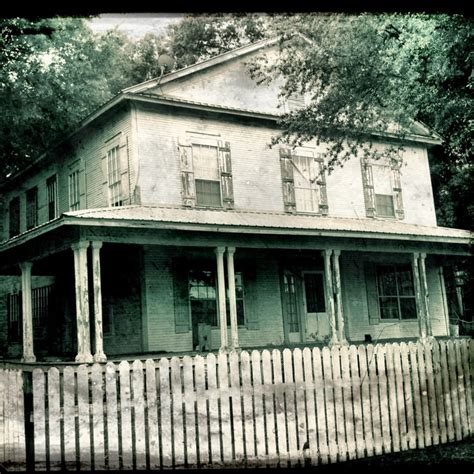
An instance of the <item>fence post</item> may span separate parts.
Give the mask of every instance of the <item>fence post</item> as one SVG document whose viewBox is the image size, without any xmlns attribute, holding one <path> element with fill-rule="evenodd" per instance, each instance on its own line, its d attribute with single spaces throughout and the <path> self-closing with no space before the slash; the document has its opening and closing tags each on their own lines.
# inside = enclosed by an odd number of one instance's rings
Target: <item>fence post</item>
<svg viewBox="0 0 474 474">
<path fill-rule="evenodd" d="M 33 401 L 32 378 L 32 372 L 22 371 L 23 381 L 24 411 L 24 422 L 26 466 L 26 472 L 33 472 L 35 467 L 34 460 L 34 437 L 33 414 Z"/>
</svg>

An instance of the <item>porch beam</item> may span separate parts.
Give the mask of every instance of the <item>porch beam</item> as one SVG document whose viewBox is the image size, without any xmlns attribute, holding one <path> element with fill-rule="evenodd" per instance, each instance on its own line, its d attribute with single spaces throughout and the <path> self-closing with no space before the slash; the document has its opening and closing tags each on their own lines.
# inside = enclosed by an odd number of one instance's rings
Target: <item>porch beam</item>
<svg viewBox="0 0 474 474">
<path fill-rule="evenodd" d="M 88 276 L 87 253 L 89 242 L 80 241 L 71 247 L 74 253 L 74 267 L 75 287 L 76 309 L 77 333 L 78 352 L 75 358 L 76 362 L 93 362 L 93 358 L 91 353 L 90 338 L 89 304 L 88 283 Z"/>
<path fill-rule="evenodd" d="M 224 352 L 227 351 L 227 325 L 226 306 L 225 283 L 224 264 L 224 260 L 223 255 L 225 251 L 225 247 L 217 247 L 215 249 L 217 269 L 217 278 L 218 300 L 219 315 L 220 329 L 220 334 L 221 340 L 220 351 Z"/>
<path fill-rule="evenodd" d="M 36 358 L 34 354 L 33 337 L 33 325 L 32 302 L 32 289 L 31 278 L 32 262 L 20 262 L 21 276 L 22 302 L 22 316 L 23 324 L 22 322 L 23 340 L 23 351 L 22 362 L 36 362 Z"/>
<path fill-rule="evenodd" d="M 102 303 L 101 280 L 101 273 L 100 250 L 102 247 L 102 242 L 98 241 L 91 241 L 92 253 L 92 268 L 94 295 L 93 301 L 94 315 L 95 345 L 94 362 L 106 362 L 107 360 L 103 347 L 103 326 Z"/>
<path fill-rule="evenodd" d="M 235 247 L 227 247 L 227 267 L 228 277 L 229 299 L 230 320 L 231 328 L 231 350 L 239 350 L 238 331 L 237 312 L 236 297 L 235 278 L 234 261 Z"/>
<path fill-rule="evenodd" d="M 432 327 L 429 310 L 429 294 L 427 282 L 426 269 L 425 261 L 426 257 L 426 253 L 420 253 L 419 258 L 419 271 L 420 275 L 421 297 L 424 315 L 425 330 L 428 337 L 432 337 Z"/>
<path fill-rule="evenodd" d="M 342 302 L 341 279 L 340 272 L 339 257 L 342 251 L 338 250 L 333 250 L 332 257 L 333 268 L 334 276 L 334 283 L 335 303 L 337 324 L 338 342 L 342 344 L 347 344 L 347 340 L 345 336 L 344 320 Z"/>
<path fill-rule="evenodd" d="M 419 327 L 419 335 L 421 340 L 425 340 L 427 335 L 426 333 L 426 329 L 424 313 L 424 306 L 422 301 L 420 280 L 419 261 L 419 253 L 414 253 L 411 255 L 412 263 L 413 279 L 414 283 L 415 297 Z"/>
<path fill-rule="evenodd" d="M 334 299 L 333 280 L 331 268 L 331 255 L 333 251 L 332 249 L 326 249 L 322 251 L 322 253 L 324 260 L 325 277 L 326 291 L 327 309 L 330 328 L 331 333 L 330 336 L 330 344 L 337 344 L 338 342 L 335 311 L 334 304 Z"/>
</svg>

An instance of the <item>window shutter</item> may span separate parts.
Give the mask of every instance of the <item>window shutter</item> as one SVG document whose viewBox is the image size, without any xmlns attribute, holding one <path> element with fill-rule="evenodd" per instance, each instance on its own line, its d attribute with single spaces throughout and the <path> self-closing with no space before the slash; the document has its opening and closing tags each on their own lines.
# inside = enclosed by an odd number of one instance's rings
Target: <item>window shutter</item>
<svg viewBox="0 0 474 474">
<path fill-rule="evenodd" d="M 293 165 L 291 159 L 291 153 L 289 149 L 280 148 L 280 160 L 282 180 L 283 194 L 283 199 L 285 211 L 293 213 L 296 212 L 296 204 L 294 188 Z"/>
<path fill-rule="evenodd" d="M 259 330 L 258 303 L 258 298 L 256 272 L 255 262 L 249 261 L 244 263 L 243 279 L 244 287 L 244 300 L 247 330 Z"/>
<path fill-rule="evenodd" d="M 361 160 L 362 178 L 365 204 L 367 217 L 375 217 L 375 204 L 374 187 L 373 180 L 372 167 L 366 158 Z"/>
<path fill-rule="evenodd" d="M 80 204 L 80 208 L 83 209 L 87 207 L 86 194 L 86 176 L 85 163 L 84 159 L 80 159 L 79 166 L 79 188 Z"/>
<path fill-rule="evenodd" d="M 184 206 L 193 207 L 195 206 L 195 197 L 194 174 L 193 170 L 192 147 L 187 141 L 186 139 L 179 139 L 178 143 L 178 147 L 180 163 L 182 187 L 182 197 Z"/>
<path fill-rule="evenodd" d="M 369 319 L 369 324 L 378 324 L 380 316 L 379 311 L 379 307 L 377 287 L 376 268 L 375 263 L 370 262 L 366 262 L 364 266 L 365 276 L 365 280 L 367 295 L 367 304 Z"/>
<path fill-rule="evenodd" d="M 105 154 L 101 159 L 102 180 L 102 191 L 103 195 L 104 207 L 106 207 L 110 205 L 109 199 L 108 178 L 108 176 L 107 155 Z"/>
<path fill-rule="evenodd" d="M 318 164 L 319 174 L 318 178 L 317 183 L 319 187 L 319 212 L 323 215 L 327 215 L 328 213 L 327 193 L 326 184 L 325 174 L 323 170 L 324 166 L 324 160 L 320 157 L 320 153 L 315 159 Z"/>
<path fill-rule="evenodd" d="M 223 206 L 228 209 L 234 208 L 234 200 L 233 191 L 232 174 L 231 159 L 230 142 L 225 142 L 219 141 L 218 145 L 219 165 L 220 169 L 221 185 Z"/>
<path fill-rule="evenodd" d="M 121 188 L 121 199 L 124 204 L 130 204 L 130 194 L 129 171 L 129 158 L 128 141 L 128 137 L 126 137 L 120 141 L 118 152 L 118 158 L 120 170 Z"/>
<path fill-rule="evenodd" d="M 395 164 L 397 165 L 392 165 L 393 187 L 393 191 L 395 211 L 398 219 L 404 219 L 404 213 L 402 195 L 401 183 L 400 168 L 400 164 Z"/>
<path fill-rule="evenodd" d="M 187 262 L 184 258 L 179 258 L 174 260 L 172 265 L 173 273 L 174 310 L 175 314 L 175 333 L 187 333 L 190 329 L 190 320 L 189 297 L 188 270 Z"/>
</svg>

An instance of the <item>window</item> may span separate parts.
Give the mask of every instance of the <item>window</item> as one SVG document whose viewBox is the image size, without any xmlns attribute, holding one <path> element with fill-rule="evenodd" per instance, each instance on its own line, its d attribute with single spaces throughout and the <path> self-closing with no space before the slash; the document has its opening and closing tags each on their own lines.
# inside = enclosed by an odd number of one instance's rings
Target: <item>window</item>
<svg viewBox="0 0 474 474">
<path fill-rule="evenodd" d="M 222 207 L 221 192 L 220 175 L 218 159 L 218 148 L 215 146 L 199 144 L 192 144 L 193 161 L 196 195 L 196 204 L 199 206 L 218 207 Z"/>
<path fill-rule="evenodd" d="M 395 217 L 395 212 L 393 199 L 393 195 L 375 194 L 375 207 L 376 215 L 382 217 Z"/>
<path fill-rule="evenodd" d="M 293 155 L 292 158 L 294 166 L 294 184 L 296 207 L 296 211 L 309 212 L 319 212 L 319 206 L 320 202 L 319 189 L 317 183 L 320 170 L 319 162 L 312 157 L 306 156 L 301 156 Z"/>
<path fill-rule="evenodd" d="M 20 233 L 20 197 L 15 197 L 10 201 L 9 210 L 9 236 L 14 237 Z"/>
<path fill-rule="evenodd" d="M 377 281 L 379 306 L 381 319 L 416 319 L 417 315 L 412 272 L 410 265 L 381 265 L 377 267 Z"/>
<path fill-rule="evenodd" d="M 295 276 L 290 273 L 285 273 L 283 276 L 283 285 L 285 308 L 285 312 L 287 320 L 288 328 L 288 332 L 300 332 L 300 327 L 298 314 L 297 307 L 297 300 L 296 289 Z"/>
<path fill-rule="evenodd" d="M 306 313 L 322 313 L 326 312 L 325 303 L 323 273 L 305 273 L 304 276 L 305 293 L 306 305 Z"/>
<path fill-rule="evenodd" d="M 38 199 L 37 186 L 27 191 L 26 196 L 26 226 L 27 230 L 36 227 L 38 224 Z"/>
<path fill-rule="evenodd" d="M 215 272 L 208 270 L 191 270 L 189 273 L 189 292 L 191 311 L 193 322 L 208 324 L 215 327 L 218 327 L 218 310 Z M 236 271 L 235 276 L 237 311 L 237 319 L 238 325 L 245 325 L 242 274 Z M 229 305 L 229 295 L 227 291 L 227 299 L 226 303 L 227 311 L 227 323 L 230 324 Z"/>
<path fill-rule="evenodd" d="M 118 145 L 108 151 L 107 156 L 107 170 L 109 193 L 109 202 L 110 206 L 122 206 L 123 202 L 121 190 L 121 174 L 119 156 L 119 147 Z"/>
<path fill-rule="evenodd" d="M 68 190 L 69 194 L 69 207 L 70 211 L 80 210 L 80 199 L 79 176 L 79 170 L 76 170 L 69 175 L 69 186 Z"/>
<path fill-rule="evenodd" d="M 288 112 L 295 111 L 301 109 L 305 107 L 305 98 L 303 94 L 299 93 L 293 93 L 288 97 L 287 102 L 287 106 Z"/>
<path fill-rule="evenodd" d="M 58 215 L 58 194 L 57 179 L 57 175 L 54 175 L 47 179 L 47 188 L 48 210 L 48 219 L 50 220 L 55 219 Z"/>
<path fill-rule="evenodd" d="M 22 315 L 21 296 L 21 292 L 13 294 L 7 294 L 7 307 L 8 329 L 8 338 L 9 342 L 21 342 L 22 338 Z"/>
</svg>

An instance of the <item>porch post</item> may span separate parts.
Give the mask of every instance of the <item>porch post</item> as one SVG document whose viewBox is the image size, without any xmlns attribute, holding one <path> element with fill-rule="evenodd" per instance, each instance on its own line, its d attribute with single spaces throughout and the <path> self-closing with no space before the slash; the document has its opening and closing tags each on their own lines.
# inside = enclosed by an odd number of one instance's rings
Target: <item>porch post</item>
<svg viewBox="0 0 474 474">
<path fill-rule="evenodd" d="M 76 299 L 76 311 L 77 331 L 78 353 L 75 359 L 78 362 L 93 362 L 90 345 L 89 299 L 88 288 L 87 248 L 90 242 L 80 242 L 72 246 L 74 254 L 75 293 Z"/>
<path fill-rule="evenodd" d="M 326 293 L 327 305 L 328 317 L 331 330 L 331 344 L 337 344 L 338 342 L 337 334 L 336 329 L 336 320 L 334 308 L 334 296 L 332 275 L 331 266 L 331 255 L 333 251 L 329 249 L 325 249 L 322 253 L 324 258 L 325 279 L 326 287 Z"/>
<path fill-rule="evenodd" d="M 340 269 L 339 262 L 340 250 L 333 250 L 332 259 L 333 265 L 334 277 L 336 309 L 338 336 L 339 343 L 343 344 L 347 344 L 347 341 L 345 335 L 344 321 L 342 303 L 341 284 Z"/>
<path fill-rule="evenodd" d="M 412 253 L 412 265 L 414 285 L 416 305 L 417 309 L 417 314 L 419 321 L 419 329 L 420 333 L 419 335 L 422 340 L 426 340 L 426 330 L 424 312 L 424 306 L 422 303 L 421 295 L 420 276 L 418 261 L 419 253 Z"/>
<path fill-rule="evenodd" d="M 225 249 L 224 247 L 217 247 L 215 250 L 217 265 L 217 278 L 218 298 L 219 312 L 220 330 L 221 342 L 220 351 L 227 351 L 227 328 L 226 305 L 225 285 L 224 266 L 224 261 L 223 256 Z"/>
<path fill-rule="evenodd" d="M 94 296 L 93 300 L 94 314 L 95 342 L 95 348 L 94 361 L 99 362 L 106 362 L 107 358 L 103 350 L 102 300 L 101 287 L 101 273 L 100 250 L 102 246 L 102 242 L 98 241 L 91 241 L 92 251 L 92 268 L 93 280 Z"/>
<path fill-rule="evenodd" d="M 22 362 L 35 362 L 36 358 L 34 354 L 33 343 L 33 326 L 32 303 L 32 293 L 31 276 L 32 262 L 20 262 L 21 276 L 22 302 L 22 317 L 23 321 L 22 325 L 23 337 L 23 353 Z"/>
<path fill-rule="evenodd" d="M 419 268 L 421 284 L 422 303 L 424 312 L 424 316 L 427 336 L 430 337 L 432 336 L 432 328 L 430 316 L 429 311 L 429 295 L 427 282 L 425 261 L 426 257 L 426 253 L 420 253 L 419 258 Z"/>
<path fill-rule="evenodd" d="M 231 349 L 236 351 L 239 347 L 238 336 L 237 309 L 236 300 L 234 261 L 235 247 L 227 247 L 227 267 L 228 277 L 229 299 L 230 318 L 231 330 Z"/>
</svg>

